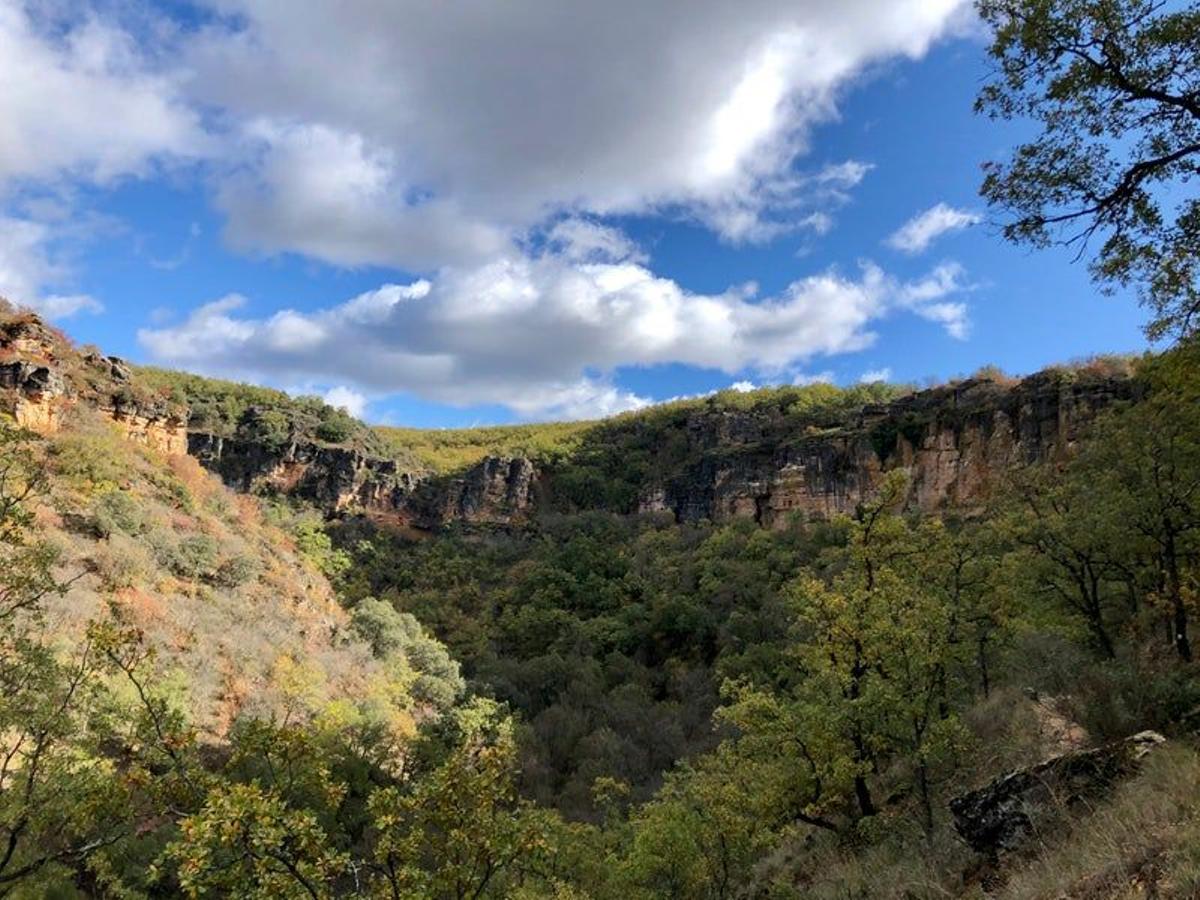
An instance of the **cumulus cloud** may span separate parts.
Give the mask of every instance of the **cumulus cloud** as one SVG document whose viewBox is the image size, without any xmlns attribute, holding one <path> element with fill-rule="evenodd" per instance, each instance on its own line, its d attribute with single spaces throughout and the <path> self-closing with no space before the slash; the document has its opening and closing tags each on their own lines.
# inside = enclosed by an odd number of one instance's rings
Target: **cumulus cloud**
<svg viewBox="0 0 1200 900">
<path fill-rule="evenodd" d="M 198 308 L 180 326 L 140 330 L 139 341 L 156 360 L 207 372 L 286 383 L 310 381 L 349 386 L 364 393 L 410 392 L 434 401 L 462 405 L 496 402 L 527 416 L 607 413 L 643 405 L 647 400 L 615 388 L 610 377 L 618 368 L 676 363 L 737 374 L 748 370 L 779 377 L 811 357 L 864 349 L 874 341 L 872 323 L 893 310 L 919 309 L 957 287 L 952 278 L 902 284 L 869 263 L 853 278 L 831 271 L 797 280 L 776 296 L 756 299 L 746 287 L 719 294 L 694 294 L 633 261 L 581 264 L 553 253 L 533 258 L 517 254 L 476 268 L 446 269 L 435 279 L 386 286 L 317 312 L 283 310 L 261 319 L 237 314 L 244 301 L 235 294 Z"/>
<path fill-rule="evenodd" d="M 644 252 L 620 230 L 589 219 L 574 217 L 557 221 L 546 235 L 546 244 L 553 251 L 574 262 L 645 262 L 649 259 Z"/>
<path fill-rule="evenodd" d="M 966 0 L 852 0 L 834 5 L 812 0 L 756 0 L 735 6 L 715 0 L 589 4 L 526 3 L 441 5 L 365 0 L 280 5 L 272 0 L 221 0 L 221 16 L 184 44 L 194 100 L 223 111 L 250 150 L 220 194 L 237 245 L 301 252 L 341 264 L 381 261 L 427 269 L 439 260 L 461 265 L 464 254 L 489 248 L 503 234 L 515 236 L 557 214 L 682 213 L 732 241 L 763 241 L 806 222 L 860 180 L 867 167 L 857 161 L 798 176 L 795 169 L 814 126 L 835 116 L 838 92 L 869 65 L 896 57 L 919 57 L 955 24 Z"/>
<path fill-rule="evenodd" d="M 890 380 L 892 376 L 891 368 L 885 367 L 879 369 L 866 371 L 860 376 L 859 381 L 864 384 L 886 382 Z"/>
<path fill-rule="evenodd" d="M 0 295 L 20 305 L 35 309 L 47 316 L 56 319 L 66 318 L 81 312 L 99 312 L 102 308 L 100 303 L 86 294 L 56 292 L 53 288 L 63 284 L 67 276 L 67 268 L 55 258 L 51 229 L 45 224 L 26 218 L 0 216 Z"/>
<path fill-rule="evenodd" d="M 875 340 L 871 324 L 892 311 L 908 311 L 965 335 L 961 272 L 946 271 L 906 285 L 868 264 L 853 277 L 831 271 L 800 279 L 772 297 L 757 298 L 752 285 L 714 294 L 695 294 L 650 270 L 646 252 L 610 223 L 614 215 L 663 216 L 698 223 L 730 243 L 762 242 L 796 230 L 820 236 L 871 168 L 862 160 L 806 164 L 813 128 L 836 117 L 840 93 L 873 65 L 897 58 L 918 58 L 959 23 L 968 0 L 754 0 L 734 5 L 718 0 L 438 4 L 390 0 L 281 4 L 274 0 L 200 0 L 209 13 L 185 28 L 148 4 L 31 4 L 0 0 L 0 200 L 18 222 L 4 188 L 79 180 L 102 185 L 156 171 L 163 161 L 196 160 L 234 248 L 251 253 L 291 252 L 339 266 L 376 265 L 427 273 L 428 279 L 386 286 L 321 310 L 248 316 L 236 294 L 208 303 L 177 326 L 145 329 L 141 342 L 160 361 L 287 384 L 316 384 L 366 397 L 399 390 L 455 404 L 500 403 L 527 416 L 598 414 L 646 403 L 613 381 L 618 368 L 675 363 L 781 379 L 813 357 L 862 349 Z M 93 305 L 91 298 L 55 293 L 54 235 L 41 231 L 4 250 L 6 280 L 59 313 Z"/>
<path fill-rule="evenodd" d="M 792 384 L 799 386 L 805 386 L 822 383 L 831 384 L 836 380 L 834 374 L 830 369 L 815 373 L 797 373 L 793 375 Z"/>
<path fill-rule="evenodd" d="M 511 247 L 510 236 L 503 228 L 468 214 L 450 197 L 413 196 L 397 170 L 394 152 L 367 143 L 362 137 L 315 124 L 283 125 L 259 120 L 246 127 L 242 149 L 250 160 L 245 167 L 224 177 L 216 193 L 216 205 L 229 217 L 225 236 L 236 249 L 261 252 L 292 251 L 342 266 L 385 265 L 421 269 L 485 259 Z"/>
<path fill-rule="evenodd" d="M 901 289 L 898 300 L 903 307 L 928 320 L 941 324 L 949 335 L 959 340 L 964 340 L 968 337 L 970 325 L 967 306 L 962 300 L 946 300 L 947 297 L 973 290 L 975 286 L 965 282 L 966 272 L 959 263 L 947 262 L 938 266 L 923 278 L 907 284 Z"/>
<path fill-rule="evenodd" d="M 173 154 L 190 156 L 202 151 L 207 140 L 200 127 L 198 114 L 182 98 L 178 83 L 142 57 L 133 38 L 125 31 L 86 13 L 67 20 L 49 15 L 64 8 L 61 4 L 25 4 L 11 0 L 0 0 L 0 163 L 0 187 L 13 178 L 54 179 L 73 174 L 102 184 L 127 173 L 143 171 L 152 159 Z"/>
<path fill-rule="evenodd" d="M 972 211 L 953 208 L 941 202 L 910 219 L 887 239 L 887 243 L 894 248 L 906 253 L 915 255 L 924 251 L 938 238 L 947 233 L 964 229 L 978 223 L 982 220 L 980 215 Z"/>
<path fill-rule="evenodd" d="M 363 394 L 343 385 L 339 385 L 332 388 L 324 393 L 323 398 L 326 403 L 333 407 L 343 409 L 352 416 L 362 418 L 366 411 L 368 400 Z"/>
</svg>

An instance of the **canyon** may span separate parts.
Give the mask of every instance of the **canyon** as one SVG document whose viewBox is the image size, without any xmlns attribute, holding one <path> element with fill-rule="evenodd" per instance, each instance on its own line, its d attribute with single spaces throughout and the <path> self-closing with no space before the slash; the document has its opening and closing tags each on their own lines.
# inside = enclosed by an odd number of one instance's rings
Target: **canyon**
<svg viewBox="0 0 1200 900">
<path fill-rule="evenodd" d="M 851 512 L 877 489 L 886 473 L 900 468 L 908 474 L 910 506 L 927 511 L 978 506 L 991 484 L 1014 464 L 1062 461 L 1090 422 L 1112 405 L 1137 399 L 1138 382 L 1124 373 L 1079 368 L 1047 370 L 1017 381 L 976 378 L 917 392 L 844 415 L 782 416 L 767 409 L 731 409 L 709 401 L 681 410 L 661 436 L 676 449 L 667 466 L 641 479 L 635 504 L 614 512 L 668 514 L 679 522 L 750 518 L 766 527 L 779 527 L 797 516 L 820 519 Z M 275 445 L 187 428 L 187 410 L 139 388 L 136 371 L 121 360 L 92 351 L 78 351 L 35 316 L 25 314 L 0 331 L 0 389 L 7 411 L 24 427 L 43 432 L 55 431 L 74 404 L 91 405 L 132 439 L 170 455 L 188 453 L 238 491 L 279 493 L 314 503 L 330 514 L 362 513 L 380 521 L 427 531 L 455 523 L 477 526 L 516 526 L 545 511 L 563 510 L 562 464 L 517 456 L 488 456 L 458 472 L 438 474 L 381 454 L 294 435 Z M 584 436 L 584 443 L 646 427 L 636 414 L 605 421 Z"/>
</svg>

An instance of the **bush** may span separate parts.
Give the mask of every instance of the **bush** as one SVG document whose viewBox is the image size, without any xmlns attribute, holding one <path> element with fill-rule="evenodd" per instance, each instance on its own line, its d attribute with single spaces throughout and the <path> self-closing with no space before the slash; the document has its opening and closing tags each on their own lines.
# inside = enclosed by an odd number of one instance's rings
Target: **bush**
<svg viewBox="0 0 1200 900">
<path fill-rule="evenodd" d="M 146 577 L 153 567 L 154 561 L 144 545 L 121 532 L 115 532 L 105 544 L 97 544 L 91 556 L 91 565 L 105 590 L 117 590 L 132 587 Z"/>
<path fill-rule="evenodd" d="M 193 581 L 212 577 L 215 573 L 218 554 L 218 548 L 214 539 L 206 535 L 198 534 L 185 537 L 167 551 L 166 558 L 162 560 L 172 573 L 182 578 Z"/>
<path fill-rule="evenodd" d="M 94 500 L 89 523 L 93 532 L 100 538 L 108 539 L 116 532 L 122 532 L 135 537 L 143 531 L 144 525 L 139 505 L 128 492 L 119 489 L 105 492 Z"/>
<path fill-rule="evenodd" d="M 352 612 L 352 629 L 370 646 L 377 657 L 383 659 L 402 654 L 414 670 L 419 673 L 412 692 L 417 699 L 440 708 L 449 707 L 465 688 L 458 663 L 452 659 L 444 646 L 425 632 L 417 620 L 411 614 L 398 612 L 390 604 L 369 596 L 359 603 Z"/>
<path fill-rule="evenodd" d="M 318 426 L 316 432 L 317 438 L 328 443 L 341 444 L 350 440 L 356 429 L 356 423 L 347 416 L 340 415 L 321 422 Z"/>
<path fill-rule="evenodd" d="M 216 586 L 230 589 L 238 587 L 250 581 L 257 576 L 259 569 L 258 563 L 252 558 L 244 555 L 234 555 L 223 560 L 212 575 L 212 581 Z"/>
</svg>

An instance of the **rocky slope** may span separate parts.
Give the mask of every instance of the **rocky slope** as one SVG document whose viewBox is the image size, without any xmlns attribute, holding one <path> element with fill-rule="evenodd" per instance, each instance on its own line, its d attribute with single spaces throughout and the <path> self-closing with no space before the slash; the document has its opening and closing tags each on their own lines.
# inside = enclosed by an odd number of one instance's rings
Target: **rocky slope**
<svg viewBox="0 0 1200 900">
<path fill-rule="evenodd" d="M 1087 370 L 1049 370 L 1013 383 L 977 379 L 924 391 L 851 413 L 786 415 L 771 407 L 730 408 L 714 402 L 696 404 L 648 438 L 674 448 L 652 474 L 639 476 L 636 504 L 621 512 L 668 512 L 681 521 L 751 518 L 767 527 L 781 525 L 794 515 L 819 518 L 850 511 L 876 488 L 885 473 L 899 467 L 909 474 L 912 505 L 924 509 L 971 506 L 983 499 L 990 483 L 1014 463 L 1060 460 L 1097 413 L 1115 402 L 1135 399 L 1138 382 L 1121 373 Z M 76 349 L 33 315 L 19 314 L 0 322 L 0 398 L 20 424 L 52 433 L 73 404 L 83 402 L 100 410 L 131 438 L 170 454 L 190 454 L 236 490 L 275 492 L 307 499 L 333 513 L 360 511 L 381 520 L 428 530 L 453 522 L 495 525 L 519 524 L 541 509 L 579 507 L 580 500 L 563 500 L 572 460 L 543 464 L 529 458 L 489 456 L 458 474 L 436 476 L 423 468 L 348 445 L 333 444 L 295 433 L 271 442 L 186 429 L 186 411 L 143 388 L 122 360 Z M 597 442 L 647 425 L 635 414 L 594 429 L 583 441 Z"/>
<path fill-rule="evenodd" d="M 909 395 L 889 404 L 865 408 L 846 419 L 795 421 L 759 411 L 700 406 L 660 439 L 686 445 L 676 465 L 641 485 L 635 509 L 618 511 L 668 512 L 681 521 L 751 518 L 765 526 L 780 526 L 795 514 L 817 519 L 851 511 L 877 488 L 884 473 L 900 467 L 909 474 L 912 505 L 926 510 L 970 506 L 982 500 L 991 482 L 1013 464 L 1061 459 L 1096 414 L 1113 403 L 1134 399 L 1137 383 L 1125 375 L 1058 370 L 1040 373 L 1012 385 L 976 379 Z M 443 477 L 348 449 L 295 441 L 275 450 L 194 432 L 189 437 L 189 452 L 240 490 L 263 487 L 304 497 L 335 511 L 359 509 L 375 517 L 426 529 L 452 522 L 507 525 L 520 523 L 540 510 L 566 508 L 561 488 L 571 461 L 547 464 L 521 457 L 489 457 L 460 473 Z M 622 427 L 640 427 L 635 415 Z"/>
</svg>

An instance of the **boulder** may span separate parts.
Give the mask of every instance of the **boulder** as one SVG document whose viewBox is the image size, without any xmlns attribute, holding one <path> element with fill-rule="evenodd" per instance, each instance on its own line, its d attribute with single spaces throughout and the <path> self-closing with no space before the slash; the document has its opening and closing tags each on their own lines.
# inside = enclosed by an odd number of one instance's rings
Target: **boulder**
<svg viewBox="0 0 1200 900">
<path fill-rule="evenodd" d="M 1101 796 L 1117 782 L 1133 774 L 1146 754 L 1165 741 L 1164 736 L 1152 731 L 1145 731 L 1125 739 L 1090 749 L 1073 751 L 1056 756 L 1034 766 L 1009 773 L 985 786 L 951 800 L 950 807 L 958 833 L 975 851 L 990 857 L 1017 849 L 1064 810 L 1069 810 L 1083 801 Z"/>
</svg>

